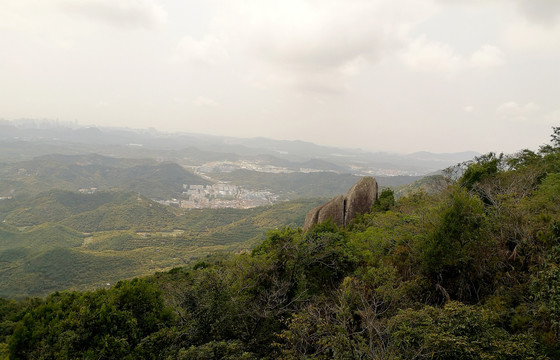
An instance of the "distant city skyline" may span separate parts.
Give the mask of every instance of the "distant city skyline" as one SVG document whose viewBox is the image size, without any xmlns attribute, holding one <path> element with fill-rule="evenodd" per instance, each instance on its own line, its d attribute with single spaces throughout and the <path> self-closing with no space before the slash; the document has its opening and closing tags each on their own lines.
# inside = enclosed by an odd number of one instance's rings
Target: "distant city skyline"
<svg viewBox="0 0 560 360">
<path fill-rule="evenodd" d="M 420 151 L 442 152 L 479 151 L 513 152 L 525 148 L 535 149 L 548 142 L 552 126 L 560 126 L 560 105 L 557 88 L 560 81 L 560 1 L 542 0 L 331 0 L 211 0 L 207 1 L 179 0 L 0 0 L 0 119 L 42 118 L 102 127 L 120 127 L 250 138 L 255 137 L 306 141 L 321 145 L 401 153 Z"/>
</svg>

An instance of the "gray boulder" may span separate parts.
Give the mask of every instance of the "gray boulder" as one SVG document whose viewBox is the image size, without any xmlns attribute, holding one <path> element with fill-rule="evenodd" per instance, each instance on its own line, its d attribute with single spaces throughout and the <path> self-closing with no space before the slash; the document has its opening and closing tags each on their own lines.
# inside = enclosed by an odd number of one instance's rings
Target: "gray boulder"
<svg viewBox="0 0 560 360">
<path fill-rule="evenodd" d="M 330 219 L 339 226 L 344 226 L 344 217 L 345 199 L 343 195 L 339 195 L 328 202 L 317 207 L 311 210 L 307 213 L 303 229 L 305 231 L 309 230 L 313 225 L 326 221 Z"/>
<path fill-rule="evenodd" d="M 323 222 L 329 220 L 329 219 L 339 226 L 344 226 L 344 218 L 345 200 L 343 195 L 339 195 L 330 201 L 322 206 L 318 214 L 317 223 Z"/>
<path fill-rule="evenodd" d="M 363 177 L 346 193 L 345 209 L 344 226 L 349 225 L 355 218 L 357 214 L 362 214 L 368 212 L 378 196 L 378 185 L 375 179 L 371 177 Z"/>
<path fill-rule="evenodd" d="M 318 221 L 319 211 L 323 208 L 324 204 L 310 210 L 306 215 L 305 222 L 304 221 L 303 231 L 307 231 L 308 230 L 314 225 L 318 223 Z"/>
<path fill-rule="evenodd" d="M 305 232 L 314 225 L 330 219 L 336 224 L 341 227 L 349 225 L 353 221 L 357 214 L 364 213 L 369 210 L 377 198 L 378 194 L 378 186 L 376 180 L 371 177 L 363 177 L 347 192 L 346 197 L 339 195 L 328 202 L 311 210 L 307 213 L 303 229 Z"/>
</svg>

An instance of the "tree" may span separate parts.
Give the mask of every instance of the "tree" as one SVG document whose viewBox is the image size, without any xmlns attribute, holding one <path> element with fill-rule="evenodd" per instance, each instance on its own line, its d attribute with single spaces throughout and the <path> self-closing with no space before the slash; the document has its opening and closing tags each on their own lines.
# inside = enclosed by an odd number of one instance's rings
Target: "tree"
<svg viewBox="0 0 560 360">
<path fill-rule="evenodd" d="M 560 127 L 552 127 L 553 131 L 553 132 L 551 135 L 551 141 L 554 147 L 556 148 L 560 148 Z"/>
<path fill-rule="evenodd" d="M 478 307 L 464 305 L 457 302 L 450 302 L 442 308 L 427 306 L 419 310 L 408 309 L 401 312 L 390 320 L 392 347 L 397 359 L 428 359 L 441 360 L 452 359 L 456 360 L 499 359 L 547 359 L 538 354 L 536 339 L 529 335 L 512 335 L 492 322 L 492 314 Z"/>
<path fill-rule="evenodd" d="M 374 211 L 387 211 L 391 209 L 395 204 L 394 191 L 389 188 L 383 190 L 379 196 L 375 201 L 372 207 L 373 212 Z"/>
<path fill-rule="evenodd" d="M 53 358 L 93 358 L 114 359 L 137 358 L 133 350 L 151 333 L 171 324 L 170 311 L 164 306 L 161 293 L 154 285 L 140 279 L 129 281 L 122 281 L 110 290 L 100 290 L 85 293 L 71 292 L 54 293 L 47 298 L 44 303 L 29 311 L 18 324 L 9 342 L 10 356 L 17 359 L 22 358 L 48 359 Z"/>
<path fill-rule="evenodd" d="M 486 269 L 481 269 L 482 266 L 488 266 L 489 258 L 495 253 L 491 249 L 492 245 L 484 236 L 486 217 L 483 204 L 478 196 L 469 194 L 465 189 L 457 188 L 450 196 L 447 203 L 441 210 L 440 219 L 435 229 L 419 245 L 423 272 L 431 279 L 435 286 L 444 298 L 471 301 L 479 301 L 481 288 L 487 283 L 483 277 Z M 482 264 L 478 263 L 482 260 Z"/>
</svg>

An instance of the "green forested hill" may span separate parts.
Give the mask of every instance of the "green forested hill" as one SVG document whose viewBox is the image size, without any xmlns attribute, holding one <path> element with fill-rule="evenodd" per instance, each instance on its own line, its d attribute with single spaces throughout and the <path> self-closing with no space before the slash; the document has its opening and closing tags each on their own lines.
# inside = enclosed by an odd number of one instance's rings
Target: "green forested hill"
<svg viewBox="0 0 560 360">
<path fill-rule="evenodd" d="M 184 184 L 208 184 L 208 181 L 186 170 L 182 167 L 174 163 L 159 163 L 154 160 L 144 159 L 129 159 L 113 158 L 92 154 L 90 155 L 45 155 L 31 160 L 0 166 L 0 196 L 14 195 L 33 195 L 53 189 L 60 189 L 74 191 L 83 188 L 88 189 L 93 187 L 102 190 L 125 190 L 134 191 L 150 198 L 165 199 L 176 197 L 182 193 Z"/>
<path fill-rule="evenodd" d="M 428 194 L 434 194 L 440 192 L 446 188 L 449 184 L 448 179 L 442 175 L 429 175 L 415 181 L 411 183 L 395 188 L 395 197 L 400 198 L 398 197 L 408 196 L 420 192 L 424 192 Z"/>
<path fill-rule="evenodd" d="M 18 247 L 26 247 L 36 249 L 34 250 L 56 247 L 72 247 L 79 246 L 82 242 L 84 237 L 83 233 L 74 230 L 59 224 L 44 223 L 37 226 L 28 228 L 22 231 L 12 226 L 7 226 L 5 223 L 0 225 L 0 250 Z"/>
<path fill-rule="evenodd" d="M 196 263 L 141 279 L 120 282 L 111 288 L 85 292 L 56 292 L 41 300 L 14 302 L 0 301 L 0 322 L 3 326 L 1 351 L 15 359 L 85 358 L 154 359 L 427 359 L 560 359 L 560 128 L 555 128 L 553 143 L 535 151 L 526 150 L 510 156 L 488 154 L 464 165 L 461 178 L 451 179 L 448 187 L 436 194 L 418 193 L 393 201 L 391 191 L 384 191 L 370 213 L 359 217 L 345 230 L 329 222 L 319 224 L 305 234 L 297 226 L 274 229 L 250 252 L 200 258 Z M 269 219 L 258 214 L 234 224 L 266 223 L 289 209 L 270 208 Z M 108 235 L 97 242 L 119 244 Z"/>
<path fill-rule="evenodd" d="M 39 195 L 31 199 L 25 199 L 21 201 L 17 199 L 11 201 L 19 203 L 18 207 L 5 216 L 4 221 L 9 224 L 16 226 L 31 226 L 49 222 L 57 222 L 77 230 L 87 232 L 106 230 L 134 229 L 143 231 L 172 229 L 179 222 L 176 217 L 180 214 L 175 209 L 156 203 L 144 197 L 131 192 L 98 192 L 94 194 L 82 194 L 59 190 L 54 190 Z"/>
<path fill-rule="evenodd" d="M 285 198 L 294 199 L 298 198 L 331 197 L 345 193 L 353 185 L 358 181 L 360 177 L 352 174 L 343 174 L 327 171 L 304 173 L 300 172 L 284 173 L 269 173 L 246 170 L 236 170 L 231 172 L 217 173 L 212 173 L 212 177 L 218 180 L 227 181 L 255 190 L 265 188 Z M 409 184 L 421 178 L 420 176 L 375 176 L 379 186 L 384 188 L 389 187 L 394 188 Z"/>
<path fill-rule="evenodd" d="M 307 211 L 318 204 L 318 200 L 311 200 L 283 203 L 273 206 L 250 209 L 211 209 L 186 211 L 162 205 L 131 192 L 98 192 L 94 194 L 83 194 L 60 190 L 52 190 L 33 197 L 17 198 L 0 201 L 0 273 L 0 297 L 18 297 L 44 295 L 55 290 L 74 289 L 90 289 L 114 283 L 118 280 L 151 273 L 184 264 L 216 251 L 238 251 L 250 249 L 271 226 L 300 226 Z"/>
<path fill-rule="evenodd" d="M 235 184 L 251 189 L 261 189 L 265 188 L 284 197 L 294 198 L 311 197 L 331 197 L 337 194 L 345 193 L 360 177 L 349 174 L 338 174 L 333 172 L 293 173 L 269 173 L 246 170 L 236 170 L 232 172 L 222 173 L 213 173 L 212 177 L 218 180 L 226 181 L 230 181 Z"/>
</svg>

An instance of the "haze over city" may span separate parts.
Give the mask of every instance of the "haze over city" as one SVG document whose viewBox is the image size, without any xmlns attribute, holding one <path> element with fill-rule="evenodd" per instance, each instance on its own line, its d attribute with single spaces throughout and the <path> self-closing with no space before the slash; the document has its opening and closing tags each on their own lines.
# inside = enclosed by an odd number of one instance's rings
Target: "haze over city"
<svg viewBox="0 0 560 360">
<path fill-rule="evenodd" d="M 557 86 L 560 82 L 560 2 L 549 0 L 401 0 L 339 0 L 317 1 L 222 0 L 200 1 L 158 0 L 0 0 L 0 119 L 54 119 L 87 125 L 141 128 L 242 137 L 262 136 L 276 139 L 303 140 L 325 145 L 405 153 L 414 151 L 455 152 L 467 150 L 512 152 L 525 148 L 534 149 L 549 139 L 551 127 L 560 124 Z"/>
</svg>

